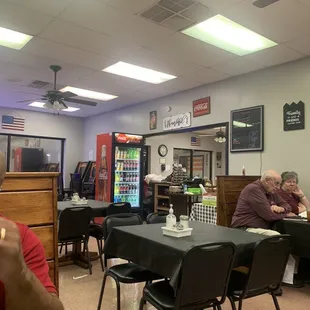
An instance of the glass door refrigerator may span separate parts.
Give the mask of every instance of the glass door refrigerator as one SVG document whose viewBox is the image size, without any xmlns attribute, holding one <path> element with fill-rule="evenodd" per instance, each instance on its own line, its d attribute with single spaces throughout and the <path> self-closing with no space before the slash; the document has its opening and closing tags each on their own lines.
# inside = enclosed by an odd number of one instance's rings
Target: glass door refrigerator
<svg viewBox="0 0 310 310">
<path fill-rule="evenodd" d="M 97 160 L 96 195 L 96 199 L 99 200 L 111 202 L 130 202 L 133 212 L 142 212 L 143 180 L 142 158 L 144 147 L 144 141 L 143 136 L 131 134 L 119 133 L 111 133 L 109 134 L 105 134 L 97 135 Z"/>
</svg>

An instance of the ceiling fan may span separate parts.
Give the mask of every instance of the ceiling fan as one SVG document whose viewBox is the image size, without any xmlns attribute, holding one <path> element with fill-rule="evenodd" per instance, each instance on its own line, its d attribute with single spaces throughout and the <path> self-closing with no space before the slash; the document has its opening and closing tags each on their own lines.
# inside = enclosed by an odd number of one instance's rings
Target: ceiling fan
<svg viewBox="0 0 310 310">
<path fill-rule="evenodd" d="M 45 95 L 44 95 L 39 99 L 25 100 L 17 101 L 17 103 L 21 103 L 37 101 L 39 100 L 42 101 L 47 101 L 44 105 L 45 108 L 47 108 L 59 111 L 67 109 L 68 107 L 65 102 L 70 102 L 79 104 L 84 105 L 92 106 L 96 106 L 97 104 L 96 102 L 85 100 L 72 98 L 77 96 L 79 96 L 78 95 L 72 92 L 66 91 L 67 92 L 62 92 L 56 89 L 57 81 L 57 74 L 61 69 L 61 67 L 57 65 L 51 65 L 50 68 L 54 73 L 54 89 L 52 90 L 47 91 Z"/>
<path fill-rule="evenodd" d="M 214 134 L 199 134 L 199 137 L 215 137 L 214 140 L 215 142 L 222 143 L 226 142 L 226 136 L 225 132 L 222 131 L 222 128 L 219 128 L 221 129 Z"/>
<path fill-rule="evenodd" d="M 253 5 L 259 8 L 264 8 L 274 3 L 280 1 L 278 0 L 257 0 L 253 2 Z"/>
</svg>

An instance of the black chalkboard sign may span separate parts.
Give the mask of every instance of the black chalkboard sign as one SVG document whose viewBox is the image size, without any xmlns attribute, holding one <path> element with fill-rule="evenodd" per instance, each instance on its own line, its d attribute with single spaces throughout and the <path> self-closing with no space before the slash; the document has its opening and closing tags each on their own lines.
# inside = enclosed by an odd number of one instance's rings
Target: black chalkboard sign
<svg viewBox="0 0 310 310">
<path fill-rule="evenodd" d="M 290 104 L 286 103 L 283 107 L 283 123 L 284 131 L 297 130 L 304 129 L 305 127 L 305 115 L 304 102 L 300 101 L 297 104 L 294 102 Z"/>
<path fill-rule="evenodd" d="M 231 111 L 231 135 L 230 152 L 235 152 L 263 151 L 264 145 L 264 106 L 256 106 L 254 107 L 236 110 Z"/>
</svg>

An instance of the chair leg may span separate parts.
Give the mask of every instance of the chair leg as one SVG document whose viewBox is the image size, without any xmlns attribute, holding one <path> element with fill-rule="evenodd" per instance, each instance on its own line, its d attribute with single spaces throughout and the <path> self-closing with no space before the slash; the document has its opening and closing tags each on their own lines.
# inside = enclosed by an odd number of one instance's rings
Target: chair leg
<svg viewBox="0 0 310 310">
<path fill-rule="evenodd" d="M 223 310 L 222 309 L 221 305 L 217 305 L 217 309 L 219 310 Z"/>
<path fill-rule="evenodd" d="M 66 241 L 65 246 L 65 255 L 69 254 L 68 253 L 68 244 Z"/>
<path fill-rule="evenodd" d="M 116 283 L 117 293 L 117 310 L 121 310 L 121 303 L 120 288 L 120 284 L 118 280 L 119 279 L 114 279 Z"/>
<path fill-rule="evenodd" d="M 280 310 L 280 307 L 277 299 L 273 291 L 271 294 L 271 295 L 273 299 L 273 300 L 276 310 Z"/>
<path fill-rule="evenodd" d="M 101 289 L 98 303 L 97 310 L 100 310 L 102 302 L 104 292 L 106 281 L 108 275 L 106 272 L 103 278 Z"/>
<path fill-rule="evenodd" d="M 242 304 L 243 300 L 241 299 L 240 298 L 238 305 L 238 310 L 242 310 Z"/>
<path fill-rule="evenodd" d="M 102 251 L 99 239 L 95 239 L 97 240 L 97 243 L 99 255 L 101 265 L 102 271 L 104 271 L 104 267 L 102 255 Z"/>
<path fill-rule="evenodd" d="M 63 253 L 62 252 L 63 247 L 63 243 L 61 243 L 60 250 L 59 249 L 59 254 Z"/>
<path fill-rule="evenodd" d="M 234 297 L 228 296 L 228 298 L 231 304 L 232 310 L 236 310 L 236 306 L 233 298 Z"/>
<path fill-rule="evenodd" d="M 89 250 L 88 248 L 88 244 L 87 240 L 84 240 L 84 244 L 86 251 L 88 261 L 89 271 L 90 275 L 92 275 L 92 267 L 91 263 Z"/>
<path fill-rule="evenodd" d="M 146 300 L 142 297 L 141 296 L 140 303 L 139 310 L 143 310 L 144 306 L 145 303 L 146 305 Z"/>
</svg>

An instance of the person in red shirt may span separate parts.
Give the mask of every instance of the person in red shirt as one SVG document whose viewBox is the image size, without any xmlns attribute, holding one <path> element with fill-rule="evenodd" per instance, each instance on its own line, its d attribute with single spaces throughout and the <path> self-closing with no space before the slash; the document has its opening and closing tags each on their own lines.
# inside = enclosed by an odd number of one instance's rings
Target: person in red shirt
<svg viewBox="0 0 310 310">
<path fill-rule="evenodd" d="M 290 172 L 283 172 L 281 175 L 282 180 L 281 184 L 281 188 L 278 191 L 278 193 L 282 198 L 285 201 L 291 206 L 292 212 L 296 214 L 297 215 L 305 211 L 310 207 L 310 203 L 309 201 L 301 189 L 299 188 L 298 183 L 298 175 L 296 172 L 292 171 Z"/>
<path fill-rule="evenodd" d="M 64 310 L 63 306 L 58 297 L 56 289 L 51 280 L 48 273 L 49 269 L 47 264 L 43 246 L 36 235 L 25 225 L 13 222 L 5 218 L 0 215 L 0 310 Z M 0 187 L 5 177 L 5 156 L 0 151 Z"/>
</svg>

